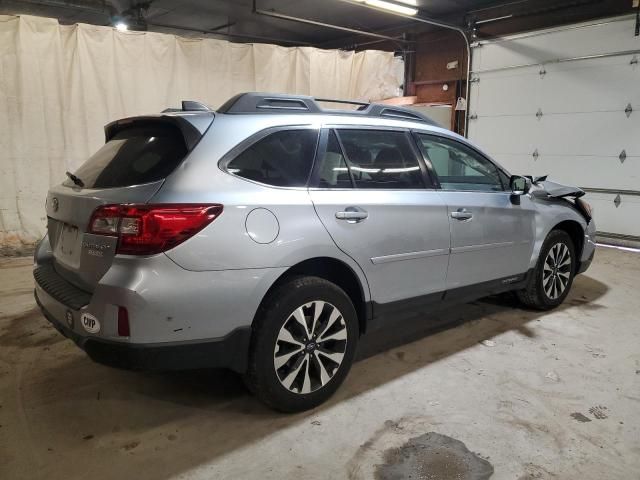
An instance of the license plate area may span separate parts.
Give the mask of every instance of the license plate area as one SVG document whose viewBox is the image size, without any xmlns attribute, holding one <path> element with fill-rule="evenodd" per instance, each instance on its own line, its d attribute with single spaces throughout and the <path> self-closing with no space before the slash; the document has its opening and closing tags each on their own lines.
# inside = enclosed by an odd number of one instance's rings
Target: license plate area
<svg viewBox="0 0 640 480">
<path fill-rule="evenodd" d="M 78 227 L 64 223 L 59 224 L 58 236 L 54 250 L 54 256 L 57 260 L 66 265 L 75 268 L 79 266 L 81 250 L 81 236 Z"/>
</svg>

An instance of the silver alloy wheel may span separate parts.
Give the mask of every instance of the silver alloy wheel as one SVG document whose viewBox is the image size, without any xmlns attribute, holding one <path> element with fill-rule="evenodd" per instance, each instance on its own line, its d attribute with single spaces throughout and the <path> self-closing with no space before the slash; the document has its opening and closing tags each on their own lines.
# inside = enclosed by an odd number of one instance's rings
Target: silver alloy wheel
<svg viewBox="0 0 640 480">
<path fill-rule="evenodd" d="M 342 363 L 346 349 L 348 336 L 346 323 L 340 311 L 330 303 L 318 300 L 301 305 L 291 313 L 279 331 L 274 350 L 274 365 L 277 377 L 283 386 L 293 393 L 304 394 L 313 392 L 327 384 L 336 373 Z"/>
<path fill-rule="evenodd" d="M 549 298 L 554 300 L 560 297 L 566 289 L 570 279 L 572 263 L 570 251 L 566 244 L 559 242 L 552 246 L 547 255 L 544 262 L 542 278 L 544 291 Z"/>
</svg>

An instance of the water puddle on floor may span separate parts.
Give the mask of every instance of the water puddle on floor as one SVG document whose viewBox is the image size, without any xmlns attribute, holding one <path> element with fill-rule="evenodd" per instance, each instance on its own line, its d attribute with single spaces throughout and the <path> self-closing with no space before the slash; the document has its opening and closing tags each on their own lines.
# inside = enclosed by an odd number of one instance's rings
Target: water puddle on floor
<svg viewBox="0 0 640 480">
<path fill-rule="evenodd" d="M 400 447 L 387 450 L 384 454 L 384 464 L 378 465 L 375 474 L 376 480 L 484 480 L 489 479 L 494 472 L 493 466 L 486 460 L 468 450 L 465 444 L 453 438 L 436 433 L 431 432 L 411 439 Z"/>
</svg>

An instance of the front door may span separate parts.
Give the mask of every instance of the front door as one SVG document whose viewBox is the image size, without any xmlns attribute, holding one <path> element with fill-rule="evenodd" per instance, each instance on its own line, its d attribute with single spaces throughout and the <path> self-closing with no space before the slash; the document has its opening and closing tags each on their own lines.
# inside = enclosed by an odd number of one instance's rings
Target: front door
<svg viewBox="0 0 640 480">
<path fill-rule="evenodd" d="M 527 195 L 519 197 L 519 204 L 512 202 L 507 175 L 488 159 L 468 146 L 454 139 L 433 135 L 417 134 L 419 147 L 435 172 L 441 187 L 441 194 L 447 206 L 451 233 L 451 254 L 446 283 L 447 290 L 497 280 L 507 282 L 516 281 L 528 270 L 533 248 L 534 230 L 534 211 L 532 202 Z"/>
<path fill-rule="evenodd" d="M 376 303 L 391 304 L 415 297 L 419 297 L 444 290 L 450 243 L 449 226 L 446 206 L 438 192 L 434 190 L 409 133 L 397 130 L 355 129 L 346 127 L 323 130 L 317 165 L 309 192 L 318 216 L 338 247 L 358 263 L 368 279 L 372 297 Z"/>
</svg>

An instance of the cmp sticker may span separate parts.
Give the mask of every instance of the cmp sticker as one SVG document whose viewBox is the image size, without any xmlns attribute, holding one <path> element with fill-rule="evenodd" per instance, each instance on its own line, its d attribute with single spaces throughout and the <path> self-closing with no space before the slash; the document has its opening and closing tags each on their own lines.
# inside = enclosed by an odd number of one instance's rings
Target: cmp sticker
<svg viewBox="0 0 640 480">
<path fill-rule="evenodd" d="M 83 327 L 87 332 L 92 333 L 98 333 L 100 330 L 100 323 L 97 318 L 92 315 L 84 312 L 81 316 L 81 323 Z"/>
</svg>

